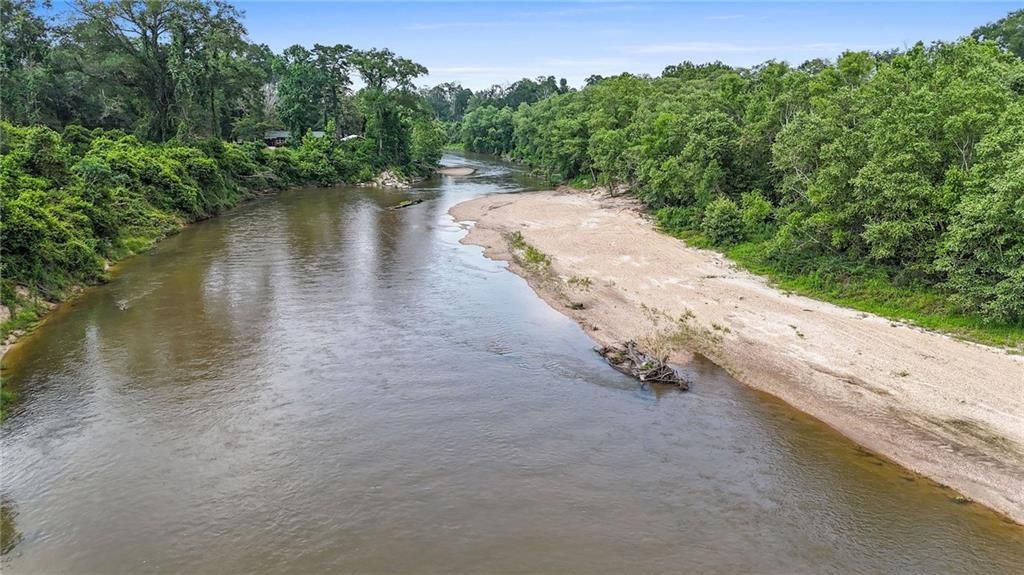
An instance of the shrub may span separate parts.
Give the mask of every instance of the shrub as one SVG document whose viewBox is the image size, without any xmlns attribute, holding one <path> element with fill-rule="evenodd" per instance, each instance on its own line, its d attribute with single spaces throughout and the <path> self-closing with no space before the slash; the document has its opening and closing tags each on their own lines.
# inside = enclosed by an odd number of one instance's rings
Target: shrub
<svg viewBox="0 0 1024 575">
<path fill-rule="evenodd" d="M 655 219 L 658 225 L 665 231 L 671 233 L 677 233 L 686 230 L 695 228 L 699 217 L 699 213 L 697 207 L 681 207 L 675 206 L 662 208 L 655 212 Z"/>
<path fill-rule="evenodd" d="M 700 230 L 714 243 L 720 245 L 729 245 L 743 240 L 743 222 L 739 208 L 732 200 L 724 197 L 719 197 L 709 203 L 704 213 Z"/>
<path fill-rule="evenodd" d="M 773 207 L 758 189 L 741 195 L 741 216 L 744 232 L 747 237 L 762 239 L 771 235 L 773 230 L 770 221 L 772 214 Z"/>
</svg>

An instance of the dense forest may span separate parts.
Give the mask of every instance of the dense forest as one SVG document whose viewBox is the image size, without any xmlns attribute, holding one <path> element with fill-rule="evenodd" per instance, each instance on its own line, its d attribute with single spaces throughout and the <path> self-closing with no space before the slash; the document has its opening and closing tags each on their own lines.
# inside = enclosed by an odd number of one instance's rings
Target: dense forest
<svg viewBox="0 0 1024 575">
<path fill-rule="evenodd" d="M 258 191 L 292 185 L 368 181 L 387 169 L 409 177 L 428 172 L 437 163 L 446 140 L 443 126 L 412 84 L 427 68 L 386 50 L 356 50 L 347 45 L 291 47 L 278 54 L 248 41 L 239 11 L 222 0 L 101 1 L 78 0 L 65 12 L 54 12 L 49 4 L 23 0 L 0 0 L 3 28 L 0 61 L 0 229 L 2 289 L 0 299 L 13 317 L 0 317 L 4 332 L 31 323 L 46 300 L 57 300 L 73 286 L 102 279 L 106 262 L 141 250 L 190 221 L 214 215 Z M 286 147 L 270 148 L 262 140 L 267 129 L 289 129 L 294 136 Z"/>
<path fill-rule="evenodd" d="M 528 81 L 504 94 L 469 95 L 452 85 L 427 93 L 428 101 L 446 107 L 439 118 L 461 120 L 453 131 L 467 150 L 505 155 L 540 170 L 554 182 L 570 181 L 581 186 L 601 185 L 631 190 L 652 209 L 661 227 L 694 243 L 719 247 L 745 265 L 778 278 L 785 287 L 942 327 L 986 330 L 994 339 L 1019 335 L 1024 316 L 1024 59 L 1024 11 L 1018 11 L 962 40 L 883 53 L 846 52 L 833 61 L 811 60 L 796 67 L 774 60 L 752 68 L 735 68 L 720 63 L 671 65 L 657 78 L 626 74 L 609 78 L 592 77 L 580 91 L 565 90 L 548 80 Z"/>
</svg>

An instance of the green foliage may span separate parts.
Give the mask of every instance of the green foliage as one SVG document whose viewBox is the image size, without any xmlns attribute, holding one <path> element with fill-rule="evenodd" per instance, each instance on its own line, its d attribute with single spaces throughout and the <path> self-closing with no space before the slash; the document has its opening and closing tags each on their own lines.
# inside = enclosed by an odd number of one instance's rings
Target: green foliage
<svg viewBox="0 0 1024 575">
<path fill-rule="evenodd" d="M 953 299 L 965 309 L 1006 322 L 1024 317 L 1024 196 L 1024 101 L 1019 98 L 1000 117 L 995 128 L 986 134 L 977 147 L 977 159 L 964 183 L 967 192 L 954 207 L 948 231 L 943 236 L 937 266 L 939 270 L 946 273 L 945 285 L 953 295 Z"/>
<path fill-rule="evenodd" d="M 722 197 L 712 201 L 705 208 L 700 228 L 703 233 L 713 242 L 718 245 L 728 245 L 739 242 L 743 237 L 743 220 L 739 209 L 735 203 L 730 199 Z"/>
<path fill-rule="evenodd" d="M 819 277 L 821 282 L 846 281 L 850 274 L 823 273 L 831 268 L 855 269 L 884 295 L 883 284 L 943 301 L 943 313 L 970 314 L 999 326 L 1024 323 L 1024 105 L 1024 61 L 1012 54 L 1020 27 L 1019 12 L 974 34 L 991 42 L 972 39 L 875 55 L 864 52 L 846 52 L 833 63 L 819 60 L 795 68 L 774 61 L 743 70 L 719 64 L 671 66 L 658 78 L 634 77 L 592 78 L 582 91 L 559 93 L 519 106 L 511 115 L 511 136 L 506 108 L 477 107 L 463 117 L 461 138 L 467 149 L 508 154 L 554 179 L 626 185 L 653 210 L 659 226 L 675 234 L 722 247 L 748 240 L 758 242 L 761 266 L 796 277 Z"/>
<path fill-rule="evenodd" d="M 523 259 L 527 264 L 542 267 L 546 267 L 550 265 L 550 258 L 545 254 L 531 245 L 527 245 L 523 253 Z"/>
<path fill-rule="evenodd" d="M 696 228 L 699 215 L 699 210 L 695 207 L 668 206 L 660 209 L 654 213 L 656 222 L 661 229 L 669 233 L 674 234 Z"/>
<path fill-rule="evenodd" d="M 415 92 L 411 81 L 427 72 L 425 67 L 386 50 L 358 51 L 347 45 L 291 46 L 276 56 L 267 46 L 248 43 L 240 12 L 224 0 L 73 0 L 65 9 L 51 12 L 48 1 L 0 0 L 0 14 L 4 23 L 0 61 L 0 119 L 21 125 L 44 124 L 58 131 L 65 128 L 65 141 L 81 156 L 93 138 L 91 128 L 120 129 L 147 142 L 176 141 L 193 145 L 208 138 L 260 141 L 268 129 L 289 128 L 296 146 L 308 130 L 328 130 L 334 135 L 361 135 L 375 142 L 374 168 L 421 172 L 440 147 L 433 131 L 424 131 L 421 119 L 433 116 L 424 99 Z M 326 183 L 332 168 L 322 164 L 312 179 Z M 351 74 L 358 73 L 366 87 L 354 95 Z M 411 150 L 415 126 L 421 126 L 416 154 Z M 458 102 L 468 102 L 468 96 L 453 95 Z"/>
<path fill-rule="evenodd" d="M 774 208 L 759 190 L 742 193 L 740 204 L 744 235 L 748 238 L 764 239 L 772 234 L 773 230 L 770 220 Z"/>
<path fill-rule="evenodd" d="M 726 249 L 726 254 L 744 267 L 774 280 L 781 289 L 835 303 L 840 305 L 890 318 L 910 321 L 923 327 L 942 331 L 988 344 L 1011 347 L 1024 346 L 1024 326 L 1019 323 L 1000 323 L 977 313 L 966 312 L 946 293 L 921 285 L 897 285 L 884 270 L 825 256 L 799 270 L 782 270 L 768 253 L 767 244 L 760 242 L 745 242 Z"/>
<path fill-rule="evenodd" d="M 507 235 L 507 240 L 509 244 L 512 249 L 521 250 L 526 248 L 526 244 L 521 232 L 517 231 L 513 231 Z"/>
<path fill-rule="evenodd" d="M 464 116 L 461 125 L 460 140 L 467 150 L 498 155 L 508 154 L 513 149 L 513 111 L 509 108 L 499 108 L 492 106 L 482 106 L 473 109 Z"/>
<path fill-rule="evenodd" d="M 183 223 L 213 215 L 238 203 L 254 190 L 272 185 L 331 184 L 341 181 L 363 181 L 375 177 L 373 143 L 362 139 L 340 142 L 331 137 L 318 138 L 307 136 L 298 147 L 269 150 L 259 144 L 235 144 L 213 139 L 186 146 L 177 143 L 147 144 L 117 131 L 66 129 L 69 141 L 47 127 L 18 127 L 0 122 L 0 201 L 0 245 L 4 245 L 0 261 L 4 282 L 27 286 L 49 297 L 56 297 L 73 284 L 95 281 L 103 276 L 103 262 L 146 249 L 157 239 L 176 231 Z M 441 145 L 436 126 L 426 125 L 417 152 L 422 162 L 435 162 Z M 19 304 L 9 293 L 2 303 L 15 307 Z"/>
<path fill-rule="evenodd" d="M 417 92 L 412 82 L 428 70 L 387 50 L 357 51 L 346 45 L 289 48 L 279 55 L 247 41 L 239 11 L 220 0 L 75 0 L 73 10 L 52 13 L 31 0 L 0 0 L 4 29 L 0 59 L 0 118 L 29 128 L 0 124 L 0 231 L 3 277 L 49 293 L 102 276 L 102 261 L 141 249 L 190 220 L 216 214 L 262 186 L 368 180 L 384 169 L 422 173 L 435 164 L 448 138 L 469 150 L 511 156 L 553 180 L 628 186 L 653 209 L 660 227 L 695 241 L 726 246 L 747 240 L 757 245 L 758 266 L 789 277 L 812 278 L 824 293 L 832 282 L 853 282 L 884 297 L 889 288 L 927 294 L 929 301 L 997 326 L 1024 323 L 1024 161 L 1024 12 L 1016 11 L 957 42 L 883 53 L 846 52 L 833 62 L 815 60 L 795 67 L 772 61 L 750 68 L 686 62 L 666 68 L 661 76 L 590 77 L 580 92 L 549 75 L 473 93 L 453 83 Z M 270 151 L 257 142 L 267 128 L 283 126 L 297 134 L 286 148 Z M 351 74 L 358 74 L 365 87 L 353 94 Z M 363 137 L 340 142 L 336 135 L 357 133 Z M 312 138 L 309 130 L 326 130 L 326 138 Z M 224 143 L 227 137 L 251 142 L 243 145 Z"/>
<path fill-rule="evenodd" d="M 410 152 L 411 160 L 414 165 L 430 168 L 438 164 L 448 139 L 444 124 L 428 117 L 418 117 L 412 123 L 412 128 L 410 140 Z"/>
<path fill-rule="evenodd" d="M 513 113 L 520 105 L 534 103 L 555 95 L 569 93 L 570 89 L 565 78 L 556 81 L 554 76 L 540 77 L 533 79 L 525 78 L 508 85 L 495 85 L 487 89 L 473 92 L 453 83 L 446 83 L 421 91 L 427 102 L 439 119 L 446 122 L 449 127 L 449 138 L 456 141 L 466 150 L 499 155 L 507 155 L 513 151 Z"/>
<path fill-rule="evenodd" d="M 467 103 L 468 109 L 487 106 L 497 108 L 507 108 L 516 109 L 519 105 L 537 102 L 553 95 L 566 93 L 570 91 L 567 81 L 563 78 L 556 81 L 554 76 L 540 76 L 534 79 L 524 78 L 508 85 L 495 85 L 489 88 L 472 94 Z"/>
<path fill-rule="evenodd" d="M 427 104 L 431 109 L 436 117 L 443 122 L 456 122 L 461 121 L 473 96 L 473 92 L 456 83 L 448 82 L 426 89 L 421 92 Z"/>
<path fill-rule="evenodd" d="M 1009 13 L 1006 17 L 978 28 L 972 33 L 973 37 L 982 40 L 992 40 L 1019 57 L 1024 58 L 1024 9 Z"/>
</svg>

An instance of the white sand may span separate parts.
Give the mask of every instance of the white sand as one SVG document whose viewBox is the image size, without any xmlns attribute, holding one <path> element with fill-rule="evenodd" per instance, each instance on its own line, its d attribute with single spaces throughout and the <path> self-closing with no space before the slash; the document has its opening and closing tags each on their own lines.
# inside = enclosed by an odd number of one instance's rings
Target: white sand
<svg viewBox="0 0 1024 575">
<path fill-rule="evenodd" d="M 475 173 L 476 169 L 468 167 L 446 167 L 444 168 L 439 168 L 435 171 L 439 174 L 451 176 L 468 176 Z"/>
</svg>

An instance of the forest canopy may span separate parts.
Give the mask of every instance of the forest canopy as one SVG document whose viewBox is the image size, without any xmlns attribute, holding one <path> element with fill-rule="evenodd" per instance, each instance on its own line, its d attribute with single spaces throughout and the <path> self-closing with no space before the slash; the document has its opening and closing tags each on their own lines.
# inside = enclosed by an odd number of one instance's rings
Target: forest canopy
<svg viewBox="0 0 1024 575">
<path fill-rule="evenodd" d="M 883 53 L 846 52 L 833 61 L 815 60 L 796 67 L 775 60 L 750 68 L 686 62 L 666 68 L 658 78 L 625 74 L 608 78 L 592 77 L 581 91 L 555 91 L 539 99 L 512 105 L 493 101 L 474 106 L 471 98 L 456 133 L 467 150 L 506 155 L 547 175 L 553 181 L 627 188 L 650 206 L 662 228 L 695 242 L 718 246 L 753 267 L 781 278 L 801 278 L 816 291 L 874 300 L 883 308 L 888 298 L 923 295 L 913 304 L 925 312 L 969 313 L 989 323 L 1020 325 L 1024 318 L 1024 62 L 1021 58 L 1024 11 L 1017 11 L 962 40 Z"/>
</svg>

